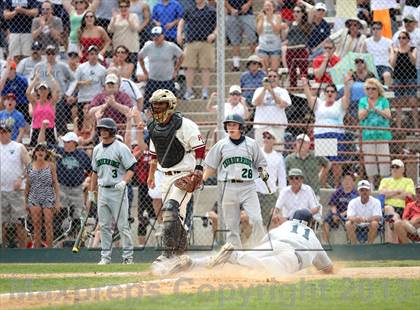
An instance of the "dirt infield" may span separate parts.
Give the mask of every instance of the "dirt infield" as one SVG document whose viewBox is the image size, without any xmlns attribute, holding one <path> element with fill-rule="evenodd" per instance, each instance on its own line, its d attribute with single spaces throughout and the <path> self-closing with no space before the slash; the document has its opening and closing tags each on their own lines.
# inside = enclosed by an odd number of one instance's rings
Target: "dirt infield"
<svg viewBox="0 0 420 310">
<path fill-rule="evenodd" d="M 98 288 L 71 290 L 36 292 L 0 294 L 0 309 L 23 309 L 70 304 L 76 304 L 84 302 L 102 301 L 120 298 L 139 298 L 153 296 L 186 293 L 195 293 L 203 287 L 224 288 L 234 289 L 260 285 L 270 285 L 291 283 L 304 280 L 338 279 L 343 278 L 361 279 L 366 278 L 372 279 L 379 278 L 420 279 L 420 267 L 381 267 L 359 268 L 343 268 L 337 267 L 334 274 L 327 275 L 321 274 L 312 269 L 304 270 L 292 276 L 277 278 L 273 278 L 268 275 L 249 271 L 241 267 L 227 264 L 216 270 L 198 270 L 176 275 L 172 278 L 110 286 Z M 89 276 L 112 276 L 116 274 L 120 276 L 136 275 L 143 276 L 149 274 L 144 272 L 110 273 L 101 272 L 89 274 L 84 273 L 64 274 L 54 274 L 54 277 Z M 36 278 L 42 275 L 26 274 L 14 275 L 20 278 Z"/>
</svg>

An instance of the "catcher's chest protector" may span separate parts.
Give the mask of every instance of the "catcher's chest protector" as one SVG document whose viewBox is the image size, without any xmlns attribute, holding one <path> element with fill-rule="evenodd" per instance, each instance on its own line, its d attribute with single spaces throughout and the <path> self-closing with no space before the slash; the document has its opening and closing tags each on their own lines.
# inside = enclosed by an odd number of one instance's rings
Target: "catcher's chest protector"
<svg viewBox="0 0 420 310">
<path fill-rule="evenodd" d="M 147 127 L 156 150 L 158 160 L 160 164 L 163 168 L 169 168 L 176 165 L 184 158 L 185 150 L 183 146 L 176 136 L 176 132 L 182 125 L 182 114 L 178 113 L 175 113 L 168 124 L 162 125 L 153 120 L 153 121 L 149 123 Z"/>
</svg>

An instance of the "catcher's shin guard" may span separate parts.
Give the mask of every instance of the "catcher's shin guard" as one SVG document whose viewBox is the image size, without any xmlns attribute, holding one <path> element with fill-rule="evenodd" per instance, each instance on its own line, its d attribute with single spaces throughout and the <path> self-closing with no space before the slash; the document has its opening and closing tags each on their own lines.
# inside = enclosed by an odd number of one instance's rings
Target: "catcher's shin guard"
<svg viewBox="0 0 420 310">
<path fill-rule="evenodd" d="M 184 227 L 180 219 L 179 214 L 179 203 L 173 199 L 169 199 L 162 207 L 163 224 L 163 237 L 162 241 L 163 245 L 163 255 L 169 258 L 175 254 L 179 255 L 183 253 L 186 249 L 187 245 L 187 232 Z"/>
</svg>

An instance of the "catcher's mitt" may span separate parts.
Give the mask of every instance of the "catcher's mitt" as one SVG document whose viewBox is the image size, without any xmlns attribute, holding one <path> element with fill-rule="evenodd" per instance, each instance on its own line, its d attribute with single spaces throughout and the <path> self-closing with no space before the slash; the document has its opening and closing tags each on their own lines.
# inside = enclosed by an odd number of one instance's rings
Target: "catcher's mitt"
<svg viewBox="0 0 420 310">
<path fill-rule="evenodd" d="M 180 178 L 175 181 L 175 186 L 186 192 L 191 193 L 193 192 L 200 187 L 202 182 L 203 172 L 200 170 L 195 170 L 195 171 L 186 176 Z"/>
</svg>

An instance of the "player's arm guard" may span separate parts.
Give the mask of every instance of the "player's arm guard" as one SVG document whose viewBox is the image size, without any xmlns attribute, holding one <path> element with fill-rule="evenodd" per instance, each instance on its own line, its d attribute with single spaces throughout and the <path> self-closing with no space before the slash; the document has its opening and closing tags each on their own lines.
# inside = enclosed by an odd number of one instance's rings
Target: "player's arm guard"
<svg viewBox="0 0 420 310">
<path fill-rule="evenodd" d="M 180 178 L 175 181 L 175 186 L 186 192 L 191 193 L 193 192 L 201 186 L 203 175 L 203 171 L 198 169 L 196 169 L 196 170 L 188 175 Z"/>
<path fill-rule="evenodd" d="M 262 167 L 258 168 L 259 175 L 263 182 L 264 180 L 264 182 L 268 181 L 269 177 L 269 173 L 263 168 Z"/>
</svg>

